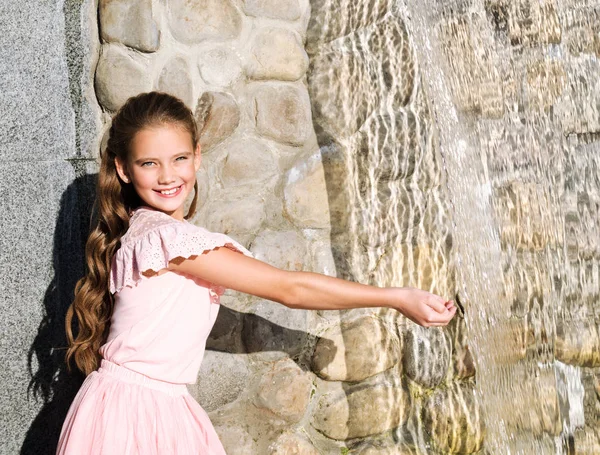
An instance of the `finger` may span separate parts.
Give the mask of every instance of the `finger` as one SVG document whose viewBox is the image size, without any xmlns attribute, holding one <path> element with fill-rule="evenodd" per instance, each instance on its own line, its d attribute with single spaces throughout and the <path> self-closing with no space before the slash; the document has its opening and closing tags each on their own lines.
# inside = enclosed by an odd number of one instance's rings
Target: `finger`
<svg viewBox="0 0 600 455">
<path fill-rule="evenodd" d="M 456 310 L 455 310 L 447 312 L 448 316 L 442 316 L 441 319 L 432 321 L 429 324 L 430 326 L 439 327 L 447 326 L 454 316 L 456 312 Z"/>
<path fill-rule="evenodd" d="M 440 313 L 444 313 L 448 310 L 444 304 L 444 300 L 440 297 L 435 295 L 431 295 L 428 301 L 428 305 L 436 311 L 436 312 Z"/>
<path fill-rule="evenodd" d="M 438 313 L 432 312 L 430 316 L 429 321 L 430 323 L 443 324 L 447 324 L 454 316 L 456 312 L 456 307 L 453 308 L 445 311 L 445 313 Z"/>
</svg>

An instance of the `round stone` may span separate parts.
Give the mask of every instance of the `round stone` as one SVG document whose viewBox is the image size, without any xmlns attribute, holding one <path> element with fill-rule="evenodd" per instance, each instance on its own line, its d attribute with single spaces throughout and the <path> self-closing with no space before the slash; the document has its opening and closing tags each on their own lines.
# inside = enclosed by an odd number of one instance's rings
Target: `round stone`
<svg viewBox="0 0 600 455">
<path fill-rule="evenodd" d="M 467 341 L 467 329 L 465 321 L 463 318 L 455 317 L 450 323 L 448 327 L 452 337 L 452 360 L 454 372 L 454 376 L 457 378 L 464 379 L 475 376 L 476 371 L 473 357 L 469 348 Z"/>
<path fill-rule="evenodd" d="M 320 153 L 316 152 L 307 157 L 302 157 L 293 164 L 291 169 L 285 174 L 284 201 L 285 212 L 295 225 L 301 228 L 328 228 L 330 224 L 327 187 Z"/>
<path fill-rule="evenodd" d="M 201 167 L 196 174 L 198 185 L 197 210 L 201 209 L 207 201 L 209 192 L 208 178 L 208 174 L 205 168 Z"/>
<path fill-rule="evenodd" d="M 480 407 L 475 396 L 474 391 L 471 387 L 463 386 L 454 383 L 448 388 L 436 390 L 428 399 L 424 407 L 424 425 L 427 432 L 438 447 L 445 453 L 471 454 L 479 451 L 483 445 L 485 431 L 483 417 L 480 411 Z"/>
<path fill-rule="evenodd" d="M 257 129 L 259 133 L 286 144 L 299 146 L 303 144 L 312 130 L 310 104 L 307 91 L 299 86 L 284 84 L 277 85 L 262 85 L 255 91 L 254 98 L 255 116 Z"/>
<path fill-rule="evenodd" d="M 573 55 L 578 56 L 582 53 L 585 54 L 594 54 L 598 55 L 600 52 L 598 39 L 596 37 L 593 27 L 585 26 L 577 26 L 570 29 L 565 41 L 566 41 L 566 46 Z"/>
<path fill-rule="evenodd" d="M 244 313 L 244 323 L 242 333 L 242 341 L 246 352 L 251 353 L 275 352 L 274 358 L 289 357 L 296 357 L 302 355 L 307 348 L 309 340 L 309 335 L 307 325 L 307 312 L 290 309 L 281 304 L 269 301 L 262 301 L 252 309 L 252 312 Z"/>
<path fill-rule="evenodd" d="M 348 207 L 350 203 L 350 196 L 348 188 L 353 177 L 349 168 L 352 164 L 350 158 L 349 149 L 336 143 L 330 143 L 325 146 L 321 146 L 320 150 L 328 192 L 330 220 L 332 236 L 341 235 L 346 235 L 351 231 Z M 341 260 L 347 263 L 349 258 L 342 257 Z"/>
<path fill-rule="evenodd" d="M 246 70 L 247 75 L 253 79 L 273 79 L 287 81 L 294 81 L 300 79 L 305 73 L 308 67 L 308 58 L 299 36 L 293 31 L 281 28 L 270 28 L 258 32 L 254 38 L 251 47 L 250 58 Z"/>
<path fill-rule="evenodd" d="M 244 0 L 244 11 L 248 16 L 263 17 L 293 21 L 299 19 L 301 15 L 301 12 L 298 0 Z"/>
<path fill-rule="evenodd" d="M 368 167 L 373 168 L 378 179 L 385 181 L 408 179 L 412 177 L 418 162 L 422 160 L 422 138 L 418 136 L 417 120 L 413 112 L 409 111 L 405 114 L 399 112 L 392 115 L 377 115 L 372 117 L 362 126 L 356 139 L 357 152 L 368 159 Z M 367 168 L 362 172 L 368 172 Z"/>
<path fill-rule="evenodd" d="M 292 309 L 286 306 L 269 300 L 259 299 L 253 299 L 253 304 L 249 310 L 244 313 L 244 324 L 242 334 L 242 340 L 247 352 L 277 351 L 282 354 L 286 353 L 290 358 L 302 354 L 307 347 L 310 338 L 309 329 L 309 312 Z M 254 251 L 254 244 L 252 250 Z"/>
<path fill-rule="evenodd" d="M 335 1 L 336 12 L 333 11 L 331 0 L 314 0 L 310 2 L 311 16 L 307 33 L 307 43 L 312 43 L 316 46 L 331 42 L 344 36 L 359 35 L 354 32 L 372 29 L 388 15 L 397 20 L 399 16 L 390 14 L 390 1 L 372 2 L 358 2 L 351 0 Z"/>
<path fill-rule="evenodd" d="M 593 320 L 587 321 L 566 321 L 560 320 L 557 324 L 556 332 L 555 353 L 557 359 L 567 364 L 593 368 L 600 367 L 600 332 L 598 326 Z"/>
<path fill-rule="evenodd" d="M 404 336 L 403 364 L 405 373 L 408 377 L 422 386 L 428 388 L 433 388 L 440 384 L 445 377 L 449 367 L 451 349 L 449 341 L 441 327 L 431 327 L 427 328 L 411 323 Z"/>
<path fill-rule="evenodd" d="M 128 0 L 99 0 L 99 12 L 100 32 L 102 40 L 106 42 L 118 42 L 143 52 L 154 52 L 159 48 L 160 40 L 160 33 L 157 23 L 153 18 L 152 0 L 141 0 L 133 2 Z"/>
<path fill-rule="evenodd" d="M 303 417 L 309 402 L 311 391 L 313 386 L 311 376 L 302 371 L 290 358 L 276 363 L 274 367 L 262 375 L 259 382 L 257 393 L 255 399 L 255 403 L 258 408 L 266 409 L 289 423 L 297 422 Z"/>
<path fill-rule="evenodd" d="M 400 357 L 400 344 L 397 336 L 375 317 L 367 316 L 354 321 L 342 323 L 341 327 L 334 327 L 329 329 L 321 335 L 315 349 L 312 361 L 312 368 L 315 373 L 325 380 L 334 381 L 360 381 L 390 368 L 397 363 Z"/>
<path fill-rule="evenodd" d="M 173 36 L 179 41 L 185 44 L 196 44 L 206 40 L 225 40 L 235 38 L 239 35 L 242 23 L 240 14 L 229 0 L 198 0 L 194 1 L 184 0 L 168 0 L 169 22 Z"/>
<path fill-rule="evenodd" d="M 306 244 L 306 240 L 295 231 L 279 231 L 265 230 L 256 237 L 253 242 L 252 251 L 256 259 L 264 261 L 278 268 L 286 270 L 297 271 L 305 270 L 309 257 Z"/>
<path fill-rule="evenodd" d="M 384 439 L 380 440 L 379 438 L 373 441 L 367 441 L 359 444 L 352 449 L 352 453 L 358 455 L 418 455 L 420 452 L 406 443 L 393 440 Z"/>
<path fill-rule="evenodd" d="M 577 429 L 574 433 L 574 455 L 594 455 L 600 453 L 600 432 L 597 428 L 587 427 Z"/>
<path fill-rule="evenodd" d="M 247 352 L 259 352 L 272 351 L 292 357 L 302 354 L 306 350 L 309 337 L 307 319 L 309 312 L 291 309 L 281 304 L 265 300 L 261 300 L 254 305 L 251 311 L 245 314 L 242 335 L 243 342 Z M 260 233 L 253 241 L 251 250 L 255 258 L 281 269 L 302 271 L 310 259 L 305 240 L 294 231 L 275 231 L 267 230 Z"/>
<path fill-rule="evenodd" d="M 333 255 L 331 241 L 329 238 L 322 240 L 311 240 L 311 246 L 313 257 L 313 266 L 310 271 L 330 276 L 337 277 L 337 269 L 335 259 Z M 329 237 L 331 231 L 327 230 L 323 232 Z"/>
<path fill-rule="evenodd" d="M 206 411 L 210 412 L 220 408 L 236 400 L 242 392 L 246 389 L 249 376 L 248 368 L 244 357 L 230 353 L 207 350 L 199 371 L 197 383 L 193 385 L 189 385 L 190 392 Z"/>
<path fill-rule="evenodd" d="M 323 395 L 318 401 L 313 417 L 312 424 L 315 429 L 332 439 L 343 440 L 369 436 L 382 433 L 404 424 L 407 417 L 406 400 L 406 393 L 400 388 L 385 384 L 379 384 L 368 386 L 361 384 L 343 390 Z"/>
<path fill-rule="evenodd" d="M 224 448 L 227 454 L 228 455 L 251 455 L 257 453 L 257 447 L 255 442 L 251 435 L 244 429 L 238 426 L 230 425 L 216 425 L 215 429 Z"/>
<path fill-rule="evenodd" d="M 319 455 L 321 454 L 306 437 L 296 433 L 283 433 L 275 442 L 270 445 L 269 450 L 270 455 Z"/>
<path fill-rule="evenodd" d="M 355 34 L 348 30 L 344 33 L 345 37 L 322 46 L 316 54 L 311 54 L 311 69 L 308 79 L 308 83 L 315 121 L 324 131 L 324 135 L 340 139 L 347 138 L 356 132 L 371 114 L 381 110 L 381 106 L 391 106 L 391 111 L 400 112 L 409 102 L 415 90 L 415 79 L 416 67 L 406 27 L 397 15 L 391 14 L 370 28 L 368 34 L 361 33 Z M 341 21 L 348 26 L 346 13 L 335 17 L 329 17 L 331 21 L 323 25 L 324 30 L 330 30 Z M 311 4 L 314 15 L 311 19 L 310 34 L 316 18 L 323 17 L 317 6 Z M 357 5 L 350 14 L 354 15 L 366 5 Z M 368 11 L 369 20 L 373 19 L 374 11 Z M 364 36 L 369 36 L 369 40 L 359 40 Z M 357 23 L 365 18 L 355 17 Z M 382 8 L 383 3 L 374 8 Z M 388 52 L 391 47 L 395 52 Z"/>
<path fill-rule="evenodd" d="M 221 92 L 205 92 L 198 101 L 195 111 L 195 116 L 200 132 L 200 141 L 202 152 L 208 152 L 217 144 L 221 142 L 231 135 L 240 123 L 240 111 L 236 102 L 232 96 Z"/>
<path fill-rule="evenodd" d="M 208 84 L 225 87 L 231 85 L 241 76 L 242 70 L 242 66 L 239 57 L 230 49 L 226 47 L 218 47 L 209 50 L 201 54 L 199 58 L 199 62 L 198 66 L 202 79 Z"/>
<path fill-rule="evenodd" d="M 455 375 L 458 378 L 462 379 L 466 379 L 470 377 L 474 377 L 476 373 L 475 363 L 470 350 L 468 346 L 457 346 L 453 355 L 453 363 Z"/>
<path fill-rule="evenodd" d="M 244 352 L 241 343 L 241 331 L 243 326 L 244 306 L 244 300 L 235 290 L 227 290 L 220 298 L 220 307 L 218 316 L 212 328 L 206 343 L 207 351 L 215 351 L 221 353 L 237 353 Z"/>
<path fill-rule="evenodd" d="M 276 156 L 274 154 L 264 142 L 258 140 L 244 138 L 230 141 L 222 146 L 226 148 L 226 153 L 221 174 L 221 180 L 226 187 L 231 187 L 256 183 L 263 183 L 267 180 L 271 180 L 279 175 L 279 168 Z"/>
<path fill-rule="evenodd" d="M 527 68 L 527 100 L 530 108 L 547 111 L 559 98 L 563 91 L 567 81 L 564 67 L 562 62 L 552 61 L 536 61 Z"/>
<path fill-rule="evenodd" d="M 151 90 L 152 85 L 150 72 L 144 62 L 133 53 L 129 53 L 120 46 L 113 44 L 103 45 L 96 70 L 95 77 L 95 89 L 98 100 L 103 107 L 110 111 L 116 111 L 130 97 Z"/>
<path fill-rule="evenodd" d="M 193 89 L 189 66 L 184 58 L 180 57 L 174 57 L 164 66 L 159 77 L 158 86 L 159 90 L 170 94 L 179 98 L 190 108 L 193 104 Z"/>
<path fill-rule="evenodd" d="M 244 192 L 227 192 L 218 194 L 213 192 L 209 201 L 198 216 L 209 230 L 230 235 L 249 233 L 254 233 L 259 229 L 265 218 L 264 202 L 263 197 L 259 194 L 255 194 L 249 195 Z"/>
</svg>

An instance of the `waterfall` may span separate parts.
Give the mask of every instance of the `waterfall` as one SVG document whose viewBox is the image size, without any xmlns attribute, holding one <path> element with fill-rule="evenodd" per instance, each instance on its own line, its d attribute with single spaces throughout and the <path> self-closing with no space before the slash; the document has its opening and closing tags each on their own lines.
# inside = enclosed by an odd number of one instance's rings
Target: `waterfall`
<svg viewBox="0 0 600 455">
<path fill-rule="evenodd" d="M 396 379 L 409 385 L 413 418 L 397 431 L 396 440 L 410 440 L 419 452 L 542 454 L 595 453 L 600 443 L 596 427 L 600 419 L 600 305 L 599 301 L 600 177 L 598 170 L 600 129 L 599 7 L 583 1 L 556 2 L 551 0 L 421 1 L 364 1 L 314 0 L 306 43 L 311 61 L 308 77 L 314 120 L 326 173 L 332 218 L 332 242 L 340 275 L 353 280 L 380 286 L 413 286 L 458 299 L 466 313 L 446 329 L 421 331 L 389 311 L 378 311 L 376 316 L 394 323 L 405 343 L 404 356 L 416 338 L 431 347 L 415 362 L 428 372 L 417 373 L 406 363 Z M 436 363 L 445 365 L 444 344 L 449 342 L 453 365 L 433 383 L 423 378 L 435 376 Z M 471 361 L 475 375 L 464 372 Z M 431 392 L 447 398 L 426 399 Z"/>
</svg>

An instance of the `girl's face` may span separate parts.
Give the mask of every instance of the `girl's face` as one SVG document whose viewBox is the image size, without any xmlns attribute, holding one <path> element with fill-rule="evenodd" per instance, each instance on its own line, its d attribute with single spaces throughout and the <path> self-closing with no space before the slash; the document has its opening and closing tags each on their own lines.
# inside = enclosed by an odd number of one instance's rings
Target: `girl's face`
<svg viewBox="0 0 600 455">
<path fill-rule="evenodd" d="M 131 183 L 139 196 L 146 205 L 166 213 L 179 220 L 183 220 L 184 214 L 184 202 L 193 189 L 196 181 L 196 172 L 200 169 L 201 157 L 199 144 L 194 150 L 190 134 L 183 128 L 177 125 L 166 125 L 158 127 L 146 128 L 139 131 L 132 140 L 130 153 L 126 163 L 122 163 L 117 157 L 115 161 L 117 171 L 122 180 L 127 183 Z"/>
</svg>

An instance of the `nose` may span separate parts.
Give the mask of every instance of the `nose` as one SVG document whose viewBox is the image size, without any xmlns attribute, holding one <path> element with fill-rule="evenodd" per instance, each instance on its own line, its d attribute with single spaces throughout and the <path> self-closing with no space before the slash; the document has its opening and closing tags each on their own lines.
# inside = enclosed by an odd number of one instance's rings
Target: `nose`
<svg viewBox="0 0 600 455">
<path fill-rule="evenodd" d="M 165 166 L 161 166 L 160 171 L 158 177 L 158 183 L 162 185 L 165 185 L 174 182 L 175 180 L 173 169 L 168 165 L 163 165 Z"/>
</svg>

